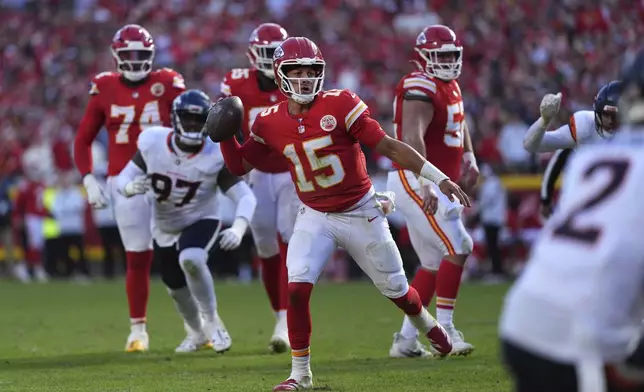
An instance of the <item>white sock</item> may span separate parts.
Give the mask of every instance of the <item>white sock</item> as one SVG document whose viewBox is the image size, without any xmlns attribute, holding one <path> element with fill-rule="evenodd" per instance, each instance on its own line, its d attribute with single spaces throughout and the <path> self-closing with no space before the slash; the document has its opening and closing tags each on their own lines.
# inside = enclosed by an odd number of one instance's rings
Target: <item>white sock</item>
<svg viewBox="0 0 644 392">
<path fill-rule="evenodd" d="M 421 311 L 418 315 L 414 316 L 407 315 L 411 324 L 415 327 L 420 334 L 425 335 L 433 328 L 437 325 L 437 321 L 433 318 L 424 306 Z"/>
<path fill-rule="evenodd" d="M 146 318 L 132 318 L 130 319 L 131 323 L 131 332 L 136 333 L 145 333 L 146 331 Z"/>
<path fill-rule="evenodd" d="M 454 310 L 452 309 L 438 308 L 438 306 L 436 310 L 437 318 L 438 322 L 445 328 L 448 328 L 453 327 L 453 314 Z"/>
<path fill-rule="evenodd" d="M 400 332 L 401 335 L 406 339 L 414 339 L 418 337 L 418 331 L 408 316 L 405 316 L 403 322 Z"/>
<path fill-rule="evenodd" d="M 200 311 L 206 315 L 213 315 L 216 311 L 216 298 L 214 288 L 214 284 L 212 276 L 207 264 L 208 254 L 204 249 L 198 248 L 188 248 L 181 252 L 179 258 L 180 265 L 184 272 L 188 286 L 198 306 Z"/>
<path fill-rule="evenodd" d="M 286 310 L 281 310 L 276 312 L 275 313 L 276 320 L 277 322 L 286 321 Z"/>
<path fill-rule="evenodd" d="M 302 350 L 292 350 L 292 369 L 291 376 L 288 378 L 294 379 L 299 381 L 302 378 L 311 375 L 310 360 L 310 347 Z"/>
<path fill-rule="evenodd" d="M 201 331 L 201 321 L 199 311 L 196 303 L 188 287 L 185 287 L 177 290 L 168 289 L 168 292 L 174 301 L 177 309 L 186 323 L 193 331 L 197 332 Z"/>
</svg>

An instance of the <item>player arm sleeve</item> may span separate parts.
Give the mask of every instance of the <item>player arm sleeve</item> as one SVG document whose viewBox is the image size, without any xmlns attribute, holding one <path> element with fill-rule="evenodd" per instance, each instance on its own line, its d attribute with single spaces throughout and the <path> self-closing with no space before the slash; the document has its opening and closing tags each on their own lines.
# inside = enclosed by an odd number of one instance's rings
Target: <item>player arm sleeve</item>
<svg viewBox="0 0 644 392">
<path fill-rule="evenodd" d="M 573 150 L 571 149 L 566 149 L 562 150 L 558 150 L 549 161 L 544 174 L 541 185 L 541 199 L 542 205 L 550 205 L 552 202 L 552 198 L 556 183 L 569 157 Z"/>
<path fill-rule="evenodd" d="M 546 132 L 547 124 L 540 118 L 530 126 L 524 138 L 524 148 L 531 153 L 544 152 L 551 152 L 560 149 L 566 149 L 573 148 L 577 145 L 576 138 L 576 129 L 574 115 L 572 115 L 569 124 L 564 125 L 553 131 Z"/>
<path fill-rule="evenodd" d="M 80 124 L 74 140 L 74 160 L 78 170 L 83 177 L 92 172 L 92 160 L 91 147 L 94 140 L 102 127 L 104 123 L 104 114 L 100 106 L 99 100 L 97 96 L 91 96 Z"/>
<path fill-rule="evenodd" d="M 116 186 L 117 190 L 120 194 L 124 196 L 129 197 L 125 191 L 125 187 L 138 176 L 145 175 L 147 171 L 147 166 L 140 151 L 137 151 L 135 155 L 132 159 L 125 167 L 116 178 Z"/>
<path fill-rule="evenodd" d="M 350 135 L 361 143 L 373 149 L 386 135 L 379 123 L 371 117 L 367 105 L 356 95 L 346 90 L 342 92 L 349 102 L 348 106 L 352 108 L 344 117 L 344 122 L 345 128 Z"/>
<path fill-rule="evenodd" d="M 257 203 L 256 197 L 248 185 L 238 177 L 233 175 L 229 170 L 224 167 L 219 173 L 218 184 L 225 196 L 226 196 L 235 202 L 236 206 L 235 220 L 243 219 L 247 226 L 250 222 L 253 216 Z"/>
</svg>

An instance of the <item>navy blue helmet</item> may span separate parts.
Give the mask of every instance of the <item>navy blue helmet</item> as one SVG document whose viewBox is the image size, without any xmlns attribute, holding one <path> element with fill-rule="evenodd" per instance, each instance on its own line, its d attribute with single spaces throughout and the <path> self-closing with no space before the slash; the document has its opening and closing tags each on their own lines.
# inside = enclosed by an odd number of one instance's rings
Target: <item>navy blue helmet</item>
<svg viewBox="0 0 644 392">
<path fill-rule="evenodd" d="M 597 132 L 601 134 L 605 131 L 613 131 L 618 126 L 618 104 L 622 90 L 623 85 L 621 81 L 614 80 L 610 82 L 602 87 L 597 94 L 594 101 L 593 107 L 595 115 L 595 124 Z"/>
<path fill-rule="evenodd" d="M 188 144 L 200 144 L 207 138 L 207 131 L 204 126 L 205 125 L 212 102 L 209 96 L 200 90 L 192 89 L 184 92 L 177 96 L 173 102 L 171 115 L 172 125 L 180 140 Z"/>
</svg>

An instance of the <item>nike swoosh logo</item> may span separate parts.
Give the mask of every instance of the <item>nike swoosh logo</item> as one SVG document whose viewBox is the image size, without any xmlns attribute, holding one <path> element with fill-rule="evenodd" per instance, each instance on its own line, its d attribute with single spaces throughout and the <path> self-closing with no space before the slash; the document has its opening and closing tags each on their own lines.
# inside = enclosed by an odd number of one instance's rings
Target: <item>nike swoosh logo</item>
<svg viewBox="0 0 644 392">
<path fill-rule="evenodd" d="M 368 222 L 371 222 L 378 218 L 377 215 L 376 217 L 370 218 L 369 217 Z"/>
</svg>

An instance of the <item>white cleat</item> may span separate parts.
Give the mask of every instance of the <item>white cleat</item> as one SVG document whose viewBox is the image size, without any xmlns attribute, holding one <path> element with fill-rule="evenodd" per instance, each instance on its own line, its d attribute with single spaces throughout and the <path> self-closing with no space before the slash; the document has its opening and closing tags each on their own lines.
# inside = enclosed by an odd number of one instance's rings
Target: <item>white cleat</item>
<svg viewBox="0 0 644 392">
<path fill-rule="evenodd" d="M 464 341 L 464 336 L 462 332 L 456 330 L 454 326 L 450 326 L 445 328 L 452 341 L 452 350 L 449 355 L 452 356 L 466 356 L 470 354 L 474 351 L 474 346 L 471 344 Z"/>
<path fill-rule="evenodd" d="M 287 323 L 285 316 L 277 321 L 274 331 L 269 344 L 269 351 L 273 353 L 283 353 L 288 351 L 290 348 Z"/>
<path fill-rule="evenodd" d="M 212 349 L 213 345 L 206 335 L 202 333 L 189 332 L 186 337 L 175 350 L 176 353 L 187 353 L 196 352 L 205 349 Z"/>
<path fill-rule="evenodd" d="M 229 334 L 219 316 L 216 316 L 214 322 L 204 322 L 204 332 L 206 335 L 211 337 L 212 347 L 214 351 L 218 353 L 222 353 L 227 351 L 231 348 L 232 344 L 232 340 Z"/>
<path fill-rule="evenodd" d="M 393 358 L 409 358 L 428 357 L 433 356 L 431 352 L 427 350 L 427 348 L 419 342 L 417 338 L 408 339 L 399 333 L 395 333 L 393 342 L 388 355 Z"/>
<path fill-rule="evenodd" d="M 129 353 L 138 352 L 144 352 L 148 351 L 149 347 L 149 337 L 146 331 L 140 332 L 136 332 L 132 331 L 128 337 L 127 342 L 125 347 L 125 351 Z"/>
<path fill-rule="evenodd" d="M 26 266 L 24 262 L 20 262 L 20 263 L 15 264 L 12 269 L 13 275 L 16 279 L 22 283 L 30 283 L 31 281 L 31 277 Z"/>
<path fill-rule="evenodd" d="M 49 281 L 49 277 L 42 266 L 41 265 L 34 267 L 34 275 L 37 282 L 42 283 L 46 283 Z"/>
</svg>

